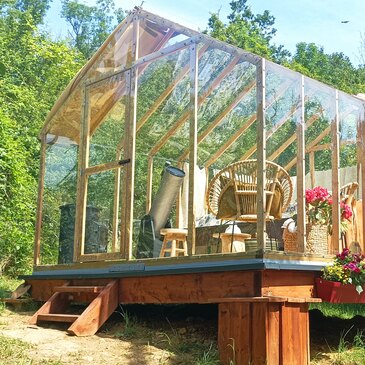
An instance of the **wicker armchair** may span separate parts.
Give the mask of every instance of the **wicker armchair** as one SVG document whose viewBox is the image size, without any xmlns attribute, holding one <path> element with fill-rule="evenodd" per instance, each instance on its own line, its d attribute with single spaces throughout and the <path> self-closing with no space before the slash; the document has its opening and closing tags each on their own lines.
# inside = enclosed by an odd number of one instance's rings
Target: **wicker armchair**
<svg viewBox="0 0 365 365">
<path fill-rule="evenodd" d="M 355 252 L 357 248 L 356 247 L 356 243 L 358 243 L 358 230 L 357 221 L 356 206 L 356 202 L 355 193 L 358 188 L 359 184 L 356 182 L 350 182 L 340 188 L 340 200 L 346 204 L 351 208 L 352 212 L 352 216 L 350 222 L 349 222 L 347 231 L 341 235 L 342 245 L 343 248 L 351 248 L 351 250 Z"/>
<path fill-rule="evenodd" d="M 234 220 L 248 222 L 257 222 L 257 160 L 245 160 L 231 164 L 216 174 L 209 184 L 206 198 L 209 211 L 219 219 L 226 220 Z M 287 209 L 291 200 L 293 189 L 292 183 L 289 175 L 282 167 L 272 162 L 266 161 L 266 178 L 264 184 L 264 188 L 266 195 L 266 220 L 272 220 L 275 218 L 281 218 L 281 213 Z"/>
</svg>

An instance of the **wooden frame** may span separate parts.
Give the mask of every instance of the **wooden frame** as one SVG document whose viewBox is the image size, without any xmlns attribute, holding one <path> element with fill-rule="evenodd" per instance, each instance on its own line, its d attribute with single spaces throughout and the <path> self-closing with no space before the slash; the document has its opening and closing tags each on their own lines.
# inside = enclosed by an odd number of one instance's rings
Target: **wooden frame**
<svg viewBox="0 0 365 365">
<path fill-rule="evenodd" d="M 324 137 L 331 135 L 333 151 L 333 192 L 335 205 L 333 210 L 334 234 L 332 242 L 337 242 L 339 238 L 339 141 L 338 91 L 334 90 L 336 102 L 336 119 L 309 143 L 305 144 L 305 129 L 313 125 L 320 117 L 321 105 L 319 110 L 305 121 L 305 107 L 306 101 L 304 93 L 306 78 L 301 75 L 301 103 L 300 109 L 293 108 L 280 118 L 279 122 L 270 130 L 266 127 L 265 114 L 267 109 L 275 104 L 281 94 L 292 81 L 296 82 L 299 76 L 295 74 L 275 90 L 274 100 L 266 100 L 266 68 L 264 59 L 183 27 L 137 8 L 116 31 L 122 33 L 133 26 L 132 41 L 128 51 L 128 64 L 112 71 L 93 78 L 88 77 L 88 71 L 93 67 L 89 63 L 75 78 L 48 117 L 42 132 L 41 172 L 39 179 L 39 200 L 37 204 L 37 217 L 34 250 L 34 266 L 40 265 L 40 242 L 42 218 L 42 198 L 44 188 L 45 156 L 45 144 L 44 139 L 47 133 L 52 133 L 53 118 L 58 119 L 57 113 L 63 113 L 64 104 L 78 92 L 78 97 L 82 96 L 82 114 L 80 128 L 74 120 L 70 119 L 69 126 L 72 130 L 80 129 L 80 141 L 75 231 L 74 262 L 100 260 L 132 259 L 132 241 L 136 137 L 138 132 L 174 91 L 179 82 L 187 75 L 190 79 L 190 99 L 189 110 L 183 112 L 164 135 L 148 151 L 146 212 L 150 210 L 152 198 L 152 182 L 154 163 L 156 156 L 179 128 L 189 123 L 189 148 L 181 152 L 177 162 L 179 166 L 189 157 L 189 199 L 188 206 L 189 252 L 192 256 L 195 251 L 195 219 L 194 204 L 196 187 L 194 179 L 196 166 L 198 161 L 197 152 L 198 147 L 242 101 L 245 96 L 256 87 L 256 113 L 250 115 L 242 126 L 228 136 L 205 161 L 204 169 L 212 168 L 214 164 L 244 133 L 257 120 L 257 143 L 240 158 L 245 159 L 256 152 L 259 164 L 260 182 L 264 181 L 265 173 L 264 168 L 266 160 L 276 160 L 296 139 L 298 144 L 297 156 L 284 167 L 287 171 L 297 164 L 298 233 L 300 238 L 299 251 L 304 252 L 305 242 L 305 206 L 304 202 L 305 172 L 305 154 L 310 153 L 310 170 L 314 184 L 314 166 L 315 152 L 329 147 L 328 143 L 321 143 Z M 112 252 L 105 254 L 84 254 L 85 220 L 85 212 L 87 192 L 87 180 L 90 175 L 116 169 L 114 196 L 114 212 Z M 90 118 L 104 119 L 120 93 L 127 94 L 126 123 L 125 138 L 120 143 L 116 152 L 116 161 L 108 162 L 93 166 L 88 166 L 88 152 L 91 136 L 96 126 L 90 126 Z M 137 120 L 138 79 L 140 74 L 150 63 L 184 49 L 189 49 L 190 61 L 161 92 L 150 108 Z M 217 89 L 240 61 L 250 63 L 256 67 L 256 79 L 246 85 L 223 110 L 218 111 L 204 130 L 198 134 L 198 109 L 213 91 Z M 199 62 L 210 47 L 227 52 L 231 56 L 225 68 L 219 72 L 204 91 L 199 95 L 198 80 Z M 105 95 L 105 106 L 98 111 L 96 116 L 90 114 L 91 107 L 89 99 L 90 88 L 103 83 L 107 84 L 110 78 L 117 78 L 124 73 L 128 82 L 116 87 L 116 95 Z M 297 136 L 294 135 L 269 156 L 266 156 L 266 140 L 297 111 L 300 112 L 300 121 L 296 127 Z M 155 23 L 167 32 L 160 33 L 150 52 L 138 57 L 140 23 L 146 20 Z M 264 252 L 265 222 L 264 217 L 265 195 L 260 188 L 258 215 L 261 216 L 257 225 L 259 248 Z M 95 62 L 110 45 L 118 43 L 117 47 L 119 51 L 122 45 L 114 38 L 115 32 L 108 39 L 97 54 L 93 57 L 91 62 Z M 126 167 L 126 172 L 121 183 L 119 160 L 123 154 L 131 162 Z M 119 217 L 118 213 L 120 200 L 123 204 L 120 222 L 122 235 L 120 252 L 116 252 L 117 246 Z M 364 148 L 360 142 L 358 148 L 358 164 L 364 176 Z M 188 37 L 172 45 L 165 45 L 178 32 Z M 358 132 L 358 140 L 364 140 L 363 126 L 359 121 Z M 332 253 L 340 248 L 336 244 L 331 249 Z M 122 196 L 118 188 L 122 186 L 124 190 Z M 361 223 L 365 230 L 365 223 Z"/>
</svg>

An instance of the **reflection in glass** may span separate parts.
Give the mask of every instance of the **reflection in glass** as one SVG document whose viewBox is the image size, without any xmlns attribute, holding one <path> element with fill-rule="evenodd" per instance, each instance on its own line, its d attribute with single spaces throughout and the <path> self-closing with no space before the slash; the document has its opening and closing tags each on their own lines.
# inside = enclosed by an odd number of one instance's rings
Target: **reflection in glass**
<svg viewBox="0 0 365 365">
<path fill-rule="evenodd" d="M 43 203 L 40 258 L 42 264 L 70 263 L 73 259 L 74 235 L 76 186 L 77 174 L 78 145 L 73 141 L 66 137 L 52 135 L 48 134 L 46 140 L 47 145 L 46 149 L 45 170 Z M 70 213 L 68 207 L 72 207 Z"/>
</svg>

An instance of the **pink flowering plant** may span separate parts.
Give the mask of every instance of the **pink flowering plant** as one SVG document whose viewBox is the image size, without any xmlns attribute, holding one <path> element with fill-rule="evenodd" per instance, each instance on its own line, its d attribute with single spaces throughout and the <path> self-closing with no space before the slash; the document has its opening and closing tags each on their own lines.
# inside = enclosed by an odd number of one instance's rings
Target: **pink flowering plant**
<svg viewBox="0 0 365 365">
<path fill-rule="evenodd" d="M 360 295 L 362 291 L 363 293 L 365 282 L 365 255 L 361 254 L 351 253 L 347 248 L 341 253 L 336 255 L 333 264 L 328 266 L 323 269 L 323 278 L 326 280 L 340 282 L 343 284 L 351 284 L 355 285 L 357 291 Z"/>
<path fill-rule="evenodd" d="M 306 206 L 308 219 L 309 223 L 315 224 L 326 225 L 328 226 L 329 234 L 333 233 L 332 232 L 332 197 L 326 188 L 319 186 L 312 188 L 305 191 Z M 344 202 L 340 202 L 340 209 L 341 219 L 340 224 L 341 228 L 341 232 L 345 232 L 347 229 L 347 223 L 349 222 L 352 215 L 352 211 L 350 207 L 346 204 Z"/>
</svg>

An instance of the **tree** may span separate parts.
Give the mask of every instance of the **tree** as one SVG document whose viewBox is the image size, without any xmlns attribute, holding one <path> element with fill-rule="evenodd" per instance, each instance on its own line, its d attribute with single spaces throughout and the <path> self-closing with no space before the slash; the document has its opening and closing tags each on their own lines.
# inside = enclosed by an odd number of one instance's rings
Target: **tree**
<svg viewBox="0 0 365 365">
<path fill-rule="evenodd" d="M 291 54 L 281 46 L 272 45 L 271 42 L 276 33 L 274 26 L 275 18 L 266 9 L 263 14 L 254 14 L 251 9 L 246 0 L 234 0 L 230 2 L 231 12 L 228 17 L 228 23 L 226 24 L 220 19 L 218 13 L 213 13 L 208 21 L 208 33 L 213 37 L 234 45 L 248 51 L 269 59 L 278 60 L 282 63 Z"/>
<path fill-rule="evenodd" d="M 60 92 L 67 84 L 81 66 L 78 53 L 70 49 L 65 42 L 53 41 L 38 31 L 37 25 L 43 22 L 41 14 L 45 14 L 49 1 L 10 1 L 0 1 L 0 38 L 2 42 L 0 49 L 0 206 L 0 263 L 4 271 L 14 274 L 28 270 L 31 266 L 31 254 L 33 247 L 36 196 L 39 165 L 39 142 L 37 137 L 46 116 Z"/>
<path fill-rule="evenodd" d="M 85 59 L 89 59 L 96 51 L 115 27 L 115 19 L 119 22 L 124 18 L 124 13 L 122 9 L 115 10 L 115 5 L 113 0 L 97 0 L 96 6 L 89 6 L 79 3 L 78 0 L 63 0 L 62 12 L 61 15 L 68 22 L 71 27 L 70 35 L 72 39 L 72 45 L 78 49 L 83 55 Z"/>
</svg>

